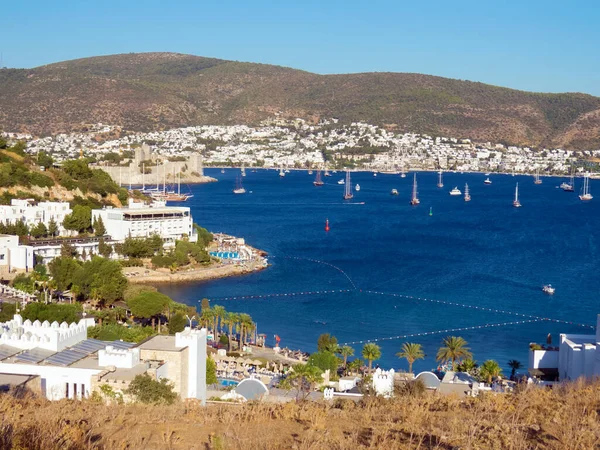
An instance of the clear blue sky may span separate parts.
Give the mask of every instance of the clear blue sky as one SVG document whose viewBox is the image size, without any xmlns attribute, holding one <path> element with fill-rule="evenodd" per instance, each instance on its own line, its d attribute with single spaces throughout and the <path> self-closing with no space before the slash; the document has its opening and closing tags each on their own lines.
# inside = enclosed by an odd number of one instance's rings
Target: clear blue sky
<svg viewBox="0 0 600 450">
<path fill-rule="evenodd" d="M 145 0 L 70 1 L 22 0 L 2 7 L 0 43 L 4 66 L 27 68 L 74 58 L 130 52 L 169 51 L 235 60 L 282 65 L 323 74 L 376 71 L 413 72 L 477 81 L 531 91 L 556 92 L 584 92 L 600 96 L 600 1 L 527 0 L 481 1 L 383 1 L 321 0 L 289 1 L 279 0 L 270 2 L 253 0 L 189 1 Z"/>
</svg>

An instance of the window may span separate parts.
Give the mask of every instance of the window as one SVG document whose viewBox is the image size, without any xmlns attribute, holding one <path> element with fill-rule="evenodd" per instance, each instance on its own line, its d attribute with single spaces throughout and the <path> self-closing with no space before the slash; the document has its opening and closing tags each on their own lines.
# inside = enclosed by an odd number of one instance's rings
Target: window
<svg viewBox="0 0 600 450">
<path fill-rule="evenodd" d="M 81 388 L 81 397 L 84 398 L 85 398 L 85 384 L 82 383 L 80 386 Z"/>
<path fill-rule="evenodd" d="M 67 383 L 69 382 L 65 383 L 65 398 L 69 398 L 69 383 Z"/>
<path fill-rule="evenodd" d="M 73 383 L 73 397 L 71 397 L 75 399 L 77 398 L 78 388 L 77 383 Z"/>
</svg>

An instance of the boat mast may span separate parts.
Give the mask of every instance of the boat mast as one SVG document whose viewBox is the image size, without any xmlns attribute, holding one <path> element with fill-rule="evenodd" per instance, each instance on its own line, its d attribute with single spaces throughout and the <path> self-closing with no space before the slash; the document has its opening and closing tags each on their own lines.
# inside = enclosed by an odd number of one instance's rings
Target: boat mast
<svg viewBox="0 0 600 450">
<path fill-rule="evenodd" d="M 180 186 L 181 172 L 179 172 L 178 175 L 178 195 L 180 195 Z"/>
<path fill-rule="evenodd" d="M 413 185 L 412 198 L 413 201 L 417 199 L 417 189 L 416 172 L 414 175 Z"/>
<path fill-rule="evenodd" d="M 159 189 L 159 179 L 160 181 L 159 174 L 159 163 L 157 159 L 156 166 L 156 190 L 158 193 Z"/>
<path fill-rule="evenodd" d="M 515 194 L 515 203 L 518 203 L 518 183 L 516 183 Z"/>
<path fill-rule="evenodd" d="M 145 189 L 145 163 L 142 163 L 142 191 L 146 190 Z"/>
</svg>

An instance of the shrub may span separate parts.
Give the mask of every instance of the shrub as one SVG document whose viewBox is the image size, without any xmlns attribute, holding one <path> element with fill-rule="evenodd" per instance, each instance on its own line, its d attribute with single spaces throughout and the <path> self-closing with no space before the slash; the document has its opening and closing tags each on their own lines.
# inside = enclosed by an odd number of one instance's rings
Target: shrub
<svg viewBox="0 0 600 450">
<path fill-rule="evenodd" d="M 142 375 L 137 375 L 130 384 L 127 393 L 135 397 L 138 402 L 149 404 L 173 404 L 177 398 L 177 394 L 173 390 L 173 385 L 164 378 L 158 381 L 146 374 Z"/>
<path fill-rule="evenodd" d="M 27 305 L 21 313 L 23 319 L 28 319 L 32 321 L 38 320 L 42 322 L 46 320 L 51 323 L 56 320 L 59 323 L 65 322 L 69 323 L 78 322 L 82 307 L 78 304 L 47 304 L 34 302 Z"/>
</svg>

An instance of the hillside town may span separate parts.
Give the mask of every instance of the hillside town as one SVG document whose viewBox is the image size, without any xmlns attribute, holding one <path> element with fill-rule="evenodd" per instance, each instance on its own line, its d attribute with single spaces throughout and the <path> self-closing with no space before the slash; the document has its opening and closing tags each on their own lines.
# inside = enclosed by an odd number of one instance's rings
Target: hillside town
<svg viewBox="0 0 600 450">
<path fill-rule="evenodd" d="M 150 132 L 129 132 L 118 127 L 102 124 L 91 125 L 83 132 L 36 138 L 27 135 L 4 133 L 10 137 L 28 139 L 28 152 L 35 154 L 42 151 L 52 154 L 57 161 L 77 158 L 82 152 L 101 161 L 108 154 L 130 152 L 145 144 L 155 154 L 171 160 L 201 154 L 204 166 L 284 168 L 306 169 L 327 167 L 382 171 L 423 170 L 440 170 L 529 173 L 539 172 L 543 174 L 569 174 L 574 163 L 578 172 L 594 172 L 596 168 L 595 158 L 600 157 L 600 150 L 572 151 L 574 150 L 520 147 L 488 142 L 478 143 L 466 139 L 411 133 L 396 133 L 385 128 L 360 122 L 344 125 L 335 119 L 323 120 L 315 125 L 301 119 L 292 120 L 272 119 L 255 128 L 244 125 L 218 126 L 197 126 Z"/>
</svg>

